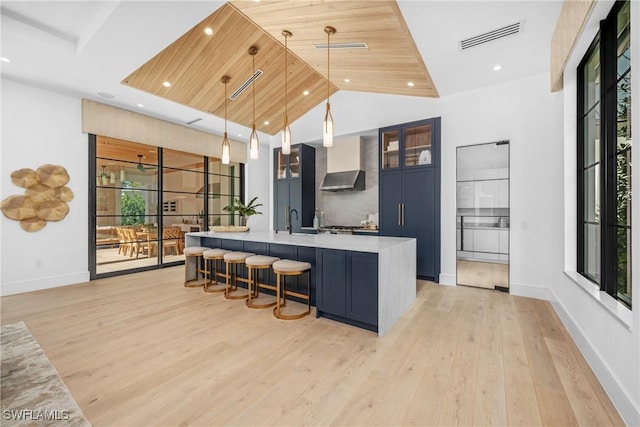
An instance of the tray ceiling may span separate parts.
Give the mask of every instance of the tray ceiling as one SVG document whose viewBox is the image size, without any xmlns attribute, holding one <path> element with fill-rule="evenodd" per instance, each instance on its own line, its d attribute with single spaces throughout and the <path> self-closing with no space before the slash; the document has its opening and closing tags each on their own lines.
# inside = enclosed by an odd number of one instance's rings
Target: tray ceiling
<svg viewBox="0 0 640 427">
<path fill-rule="evenodd" d="M 224 117 L 224 86 L 220 79 L 225 75 L 232 77 L 227 88 L 227 97 L 253 75 L 251 57 L 247 52 L 252 45 L 258 48 L 254 66 L 264 72 L 255 82 L 256 98 L 256 125 L 258 130 L 273 135 L 281 130 L 285 112 L 284 45 L 283 28 L 294 34 L 288 41 L 288 121 L 293 122 L 324 101 L 327 94 L 327 50 L 314 48 L 314 44 L 325 44 L 327 40 L 324 27 L 331 24 L 337 30 L 330 43 L 365 42 L 368 49 L 343 49 L 331 51 L 331 95 L 339 89 L 437 98 L 438 94 L 395 1 L 324 1 L 239 1 L 225 4 L 124 79 L 122 83 L 219 117 Z M 227 100 L 227 120 L 249 127 L 252 123 L 252 89 L 250 85 L 236 100 Z M 204 34 L 207 27 L 213 30 L 213 35 Z M 172 82 L 170 87 L 162 86 L 165 81 Z"/>
</svg>

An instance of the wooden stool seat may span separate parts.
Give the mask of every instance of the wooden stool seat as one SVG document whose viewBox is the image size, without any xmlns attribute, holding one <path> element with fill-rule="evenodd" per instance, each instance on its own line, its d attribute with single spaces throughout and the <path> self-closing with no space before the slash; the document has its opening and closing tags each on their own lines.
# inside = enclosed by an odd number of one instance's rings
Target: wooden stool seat
<svg viewBox="0 0 640 427">
<path fill-rule="evenodd" d="M 201 267 L 201 262 L 203 258 L 203 253 L 211 248 L 200 246 L 192 246 L 184 249 L 185 261 L 185 276 L 184 287 L 198 287 L 205 286 L 206 282 L 206 270 Z M 190 264 L 195 262 L 195 278 L 191 279 L 188 276 Z M 204 274 L 204 279 L 202 282 L 198 281 L 198 276 L 200 273 Z"/>
<path fill-rule="evenodd" d="M 204 292 L 211 293 L 215 293 L 224 292 L 226 288 L 226 283 L 219 283 L 217 279 L 219 277 L 226 277 L 226 274 L 218 270 L 217 265 L 219 261 L 224 261 L 224 255 L 232 251 L 218 248 L 212 248 L 214 249 L 209 249 L 203 252 L 203 256 L 205 267 L 205 278 L 208 277 L 204 285 Z M 213 269 L 209 271 L 209 266 L 213 261 Z M 214 286 L 218 286 L 215 289 Z"/>
<path fill-rule="evenodd" d="M 250 257 L 246 258 L 245 263 L 248 269 L 248 297 L 246 301 L 246 307 L 258 309 L 272 307 L 278 302 L 275 300 L 271 302 L 260 304 L 253 301 L 259 297 L 259 289 L 261 288 L 276 291 L 276 287 L 268 284 L 259 282 L 259 270 L 270 269 L 274 262 L 278 261 L 280 258 L 261 255 L 255 255 Z"/>
<path fill-rule="evenodd" d="M 238 290 L 237 282 L 240 281 L 248 282 L 248 278 L 238 278 L 237 269 L 238 265 L 244 265 L 247 258 L 255 255 L 254 253 L 242 252 L 229 252 L 223 255 L 226 268 L 225 271 L 226 277 L 225 298 L 230 299 L 247 299 L 249 294 L 233 295 L 230 293 Z M 230 265 L 233 267 L 230 273 Z"/>
<path fill-rule="evenodd" d="M 284 320 L 292 320 L 301 318 L 310 314 L 311 310 L 310 301 L 310 281 L 311 263 L 285 259 L 273 263 L 272 267 L 277 276 L 276 285 L 276 305 L 273 312 L 275 317 Z M 307 301 L 307 310 L 301 313 L 288 315 L 282 313 L 281 308 L 286 306 L 286 299 L 287 295 L 291 295 Z M 287 291 L 286 284 L 286 276 L 299 276 L 307 272 L 307 295 L 291 291 Z M 283 277 L 281 283 L 281 276 Z"/>
</svg>

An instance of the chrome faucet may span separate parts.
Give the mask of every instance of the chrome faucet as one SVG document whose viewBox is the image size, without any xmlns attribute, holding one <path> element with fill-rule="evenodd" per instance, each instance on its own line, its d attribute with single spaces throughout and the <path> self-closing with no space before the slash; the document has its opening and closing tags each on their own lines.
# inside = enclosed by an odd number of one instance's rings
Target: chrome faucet
<svg viewBox="0 0 640 427">
<path fill-rule="evenodd" d="M 292 234 L 292 225 L 291 214 L 295 212 L 296 220 L 299 221 L 298 212 L 296 209 L 290 209 L 287 211 L 288 213 L 286 220 L 286 227 L 289 231 L 289 234 Z"/>
</svg>

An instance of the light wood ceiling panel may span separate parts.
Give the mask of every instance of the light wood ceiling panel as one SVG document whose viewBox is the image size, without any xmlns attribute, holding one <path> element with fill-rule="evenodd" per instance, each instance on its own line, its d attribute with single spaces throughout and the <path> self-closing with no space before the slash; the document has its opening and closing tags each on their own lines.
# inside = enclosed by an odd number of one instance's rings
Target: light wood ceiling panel
<svg viewBox="0 0 640 427">
<path fill-rule="evenodd" d="M 224 5 L 123 80 L 125 84 L 220 117 L 224 117 L 224 86 L 220 79 L 225 75 L 232 77 L 226 89 L 229 96 L 252 75 L 251 57 L 247 52 L 252 45 L 259 48 L 254 65 L 264 73 L 256 81 L 256 125 L 258 130 L 273 135 L 282 129 L 285 111 L 284 52 L 282 30 L 286 29 L 294 33 L 288 42 L 288 121 L 293 122 L 327 98 L 327 50 L 314 48 L 314 44 L 326 43 L 325 25 L 333 26 L 338 31 L 331 38 L 331 43 L 366 42 L 369 49 L 331 50 L 330 94 L 335 93 L 338 89 L 436 98 L 438 94 L 395 0 L 365 1 L 321 0 L 277 0 L 272 1 L 235 1 Z M 227 100 L 227 120 L 249 127 L 252 123 L 251 86 L 235 100 Z M 208 27 L 214 30 L 213 36 L 206 35 L 203 30 Z M 171 82 L 171 88 L 163 87 L 165 81 Z"/>
<path fill-rule="evenodd" d="M 273 36 L 278 35 L 284 27 L 292 32 L 293 36 L 288 43 L 291 50 L 312 67 L 326 77 L 327 69 L 327 49 L 317 49 L 312 45 L 327 42 L 324 26 L 336 27 L 336 34 L 331 37 L 331 43 L 366 42 L 369 49 L 331 50 L 330 80 L 340 89 L 358 91 L 429 97 L 438 97 L 438 93 L 395 0 L 363 1 L 328 0 L 279 0 L 258 2 L 245 0 L 232 1 L 235 7 Z M 414 87 L 408 87 L 407 82 L 414 82 Z M 343 79 L 349 79 L 351 83 L 346 83 Z"/>
<path fill-rule="evenodd" d="M 224 86 L 220 80 L 226 74 L 232 78 L 227 86 L 227 96 L 231 94 L 252 75 L 252 58 L 247 52 L 252 45 L 259 49 L 255 57 L 255 67 L 264 72 L 256 81 L 256 126 L 258 130 L 273 135 L 281 130 L 285 115 L 284 39 L 281 34 L 277 37 L 269 35 L 233 7 L 227 4 L 205 19 L 123 80 L 125 84 L 220 117 L 224 117 Z M 288 57 L 288 115 L 291 123 L 326 99 L 326 79 L 290 51 Z M 227 120 L 250 127 L 252 123 L 252 90 L 250 86 L 235 100 L 227 100 Z M 210 36 L 203 33 L 206 27 L 213 29 L 214 34 Z M 172 83 L 168 89 L 162 85 L 166 80 Z M 331 84 L 330 93 L 335 93 L 338 89 Z M 302 95 L 305 90 L 310 91 L 308 96 Z"/>
</svg>

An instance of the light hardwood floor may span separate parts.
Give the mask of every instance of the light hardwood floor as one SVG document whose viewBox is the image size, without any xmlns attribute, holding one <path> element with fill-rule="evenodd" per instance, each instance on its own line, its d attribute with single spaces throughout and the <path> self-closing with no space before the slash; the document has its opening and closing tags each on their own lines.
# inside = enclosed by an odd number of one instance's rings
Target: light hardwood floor
<svg viewBox="0 0 640 427">
<path fill-rule="evenodd" d="M 447 287 L 419 281 L 417 301 L 385 337 L 379 338 L 371 332 L 312 316 L 296 321 L 275 320 L 270 310 L 249 310 L 242 301 L 225 300 L 222 295 L 182 287 L 183 267 L 172 268 L 2 298 L 2 324 L 25 320 L 93 426 L 248 425 L 574 425 L 597 426 L 624 424 L 548 302 L 511 296 L 501 292 L 463 287 Z"/>
</svg>

